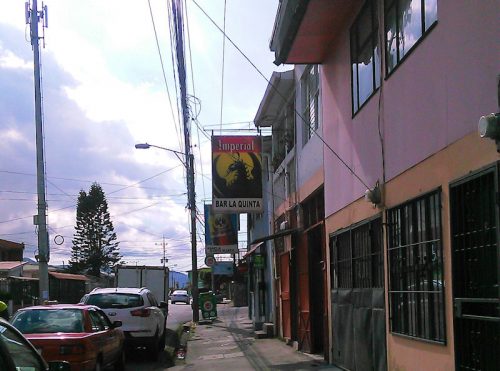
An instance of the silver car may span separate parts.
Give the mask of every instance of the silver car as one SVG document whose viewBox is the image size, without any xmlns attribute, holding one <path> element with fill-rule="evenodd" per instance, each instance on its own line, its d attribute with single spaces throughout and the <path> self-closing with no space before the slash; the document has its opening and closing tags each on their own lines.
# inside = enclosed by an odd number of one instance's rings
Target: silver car
<svg viewBox="0 0 500 371">
<path fill-rule="evenodd" d="M 190 304 L 190 300 L 191 300 L 190 296 L 186 290 L 175 290 L 170 296 L 171 303 L 174 304 L 177 302 L 182 302 L 186 304 Z"/>
</svg>

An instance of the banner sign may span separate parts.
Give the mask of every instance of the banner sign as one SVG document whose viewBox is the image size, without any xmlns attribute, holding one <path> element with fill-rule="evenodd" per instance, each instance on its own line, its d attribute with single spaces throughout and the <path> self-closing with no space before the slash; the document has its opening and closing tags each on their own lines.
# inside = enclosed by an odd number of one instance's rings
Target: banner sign
<svg viewBox="0 0 500 371">
<path fill-rule="evenodd" d="M 215 275 L 226 275 L 230 276 L 233 275 L 233 262 L 218 262 L 213 266 L 212 267 L 212 274 Z"/>
<path fill-rule="evenodd" d="M 204 205 L 205 223 L 205 255 L 222 254 L 238 254 L 238 215 L 234 214 L 214 213 L 210 204 Z"/>
<path fill-rule="evenodd" d="M 262 187 L 262 171 L 261 140 L 261 136 L 212 136 L 212 182 L 213 203 L 212 207 L 215 212 L 244 213 L 263 212 Z"/>
</svg>

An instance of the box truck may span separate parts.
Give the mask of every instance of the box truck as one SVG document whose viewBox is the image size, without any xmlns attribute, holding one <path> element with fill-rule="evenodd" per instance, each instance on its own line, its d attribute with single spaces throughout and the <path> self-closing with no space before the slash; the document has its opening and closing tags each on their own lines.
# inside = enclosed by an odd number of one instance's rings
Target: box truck
<svg viewBox="0 0 500 371">
<path fill-rule="evenodd" d="M 169 286 L 169 271 L 167 267 L 159 266 L 141 266 L 117 265 L 115 269 L 115 287 L 132 287 L 136 288 L 147 287 L 155 296 L 158 302 L 163 301 L 168 302 Z"/>
</svg>

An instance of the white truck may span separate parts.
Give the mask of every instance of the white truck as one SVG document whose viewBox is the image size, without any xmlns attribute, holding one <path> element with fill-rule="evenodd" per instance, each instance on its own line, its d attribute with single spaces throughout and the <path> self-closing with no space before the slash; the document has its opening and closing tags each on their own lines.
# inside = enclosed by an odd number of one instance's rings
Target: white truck
<svg viewBox="0 0 500 371">
<path fill-rule="evenodd" d="M 168 302 L 169 286 L 169 271 L 167 267 L 159 266 L 147 266 L 125 265 L 118 265 L 115 269 L 115 287 L 131 287 L 136 288 L 147 287 L 154 295 L 158 302 L 163 301 Z"/>
</svg>

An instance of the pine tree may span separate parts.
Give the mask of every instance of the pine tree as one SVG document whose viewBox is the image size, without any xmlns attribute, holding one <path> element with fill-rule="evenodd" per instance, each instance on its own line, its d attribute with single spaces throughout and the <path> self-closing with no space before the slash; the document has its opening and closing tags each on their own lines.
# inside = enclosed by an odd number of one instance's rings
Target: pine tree
<svg viewBox="0 0 500 371">
<path fill-rule="evenodd" d="M 81 190 L 79 194 L 77 208 L 75 232 L 72 242 L 73 243 L 69 265 L 69 271 L 76 273 L 87 273 L 94 276 L 99 277 L 101 270 L 111 269 L 120 261 L 122 257 L 119 253 L 118 242 L 116 242 L 117 237 L 109 214 L 107 201 L 104 193 L 101 187 L 97 182 L 91 185 L 88 195 L 85 191 Z"/>
</svg>

